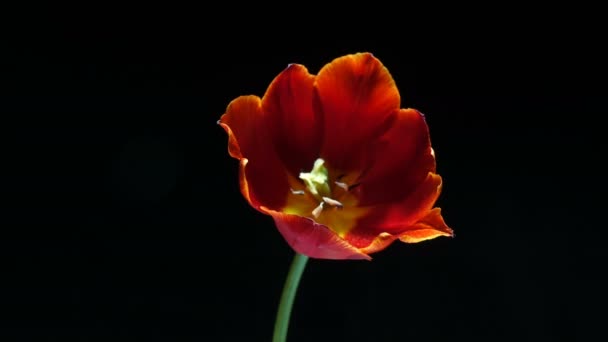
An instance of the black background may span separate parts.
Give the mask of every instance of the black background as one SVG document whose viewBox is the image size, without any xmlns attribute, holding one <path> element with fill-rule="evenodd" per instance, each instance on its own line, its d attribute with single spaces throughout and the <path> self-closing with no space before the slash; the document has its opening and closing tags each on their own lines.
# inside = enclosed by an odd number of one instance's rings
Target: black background
<svg viewBox="0 0 608 342">
<path fill-rule="evenodd" d="M 459 17 L 429 22 L 409 13 L 397 21 L 375 17 L 364 21 L 365 10 L 339 24 L 329 18 L 291 17 L 292 10 L 260 20 L 252 13 L 238 18 L 227 12 L 158 9 L 152 14 L 138 10 L 112 17 L 93 9 L 68 9 L 77 13 L 66 20 L 53 17 L 10 26 L 1 94 L 5 144 L 2 191 L 8 199 L 2 210 L 0 329 L 2 340 L 155 341 L 269 341 L 282 285 L 293 253 L 273 226 L 273 221 L 250 208 L 238 191 L 237 162 L 228 156 L 225 132 L 215 123 L 231 99 L 244 94 L 263 94 L 271 80 L 289 63 L 302 63 L 314 74 L 334 57 L 369 50 L 388 67 L 401 91 L 402 107 L 413 107 L 425 112 L 445 189 L 438 203 L 455 236 L 411 245 L 395 243 L 369 262 L 312 260 L 305 272 L 294 308 L 289 341 L 434 341 L 442 339 L 477 341 L 584 341 L 598 338 L 605 314 L 605 224 L 601 219 L 603 174 L 598 168 L 604 157 L 605 76 L 599 27 L 589 13 L 539 13 L 531 15 L 486 13 L 474 19 Z"/>
</svg>

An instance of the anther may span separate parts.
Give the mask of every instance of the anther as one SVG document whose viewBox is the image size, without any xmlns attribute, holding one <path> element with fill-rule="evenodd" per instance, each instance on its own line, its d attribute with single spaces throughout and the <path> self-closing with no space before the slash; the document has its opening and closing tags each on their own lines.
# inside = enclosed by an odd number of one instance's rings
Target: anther
<svg viewBox="0 0 608 342">
<path fill-rule="evenodd" d="M 305 191 L 303 190 L 298 190 L 290 189 L 292 194 L 297 195 L 305 195 Z"/>
<path fill-rule="evenodd" d="M 335 181 L 335 184 L 339 187 L 345 190 L 346 191 L 350 190 L 349 189 L 348 185 L 347 184 L 343 182 Z"/>
<path fill-rule="evenodd" d="M 326 202 L 322 202 L 312 211 L 312 215 L 316 218 L 318 218 L 322 211 L 324 207 L 324 203 Z"/>
<path fill-rule="evenodd" d="M 341 208 L 343 208 L 343 204 L 340 202 L 336 200 L 332 199 L 328 197 L 322 197 L 324 202 L 334 207 Z"/>
</svg>

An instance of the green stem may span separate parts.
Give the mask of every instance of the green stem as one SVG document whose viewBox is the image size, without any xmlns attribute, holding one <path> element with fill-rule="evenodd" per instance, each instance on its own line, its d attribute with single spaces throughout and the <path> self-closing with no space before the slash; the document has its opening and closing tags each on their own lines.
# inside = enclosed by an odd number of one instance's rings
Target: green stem
<svg viewBox="0 0 608 342">
<path fill-rule="evenodd" d="M 275 323 L 273 338 L 272 342 L 285 342 L 286 340 L 290 316 L 294 300 L 300 280 L 308 260 L 308 257 L 302 254 L 296 253 L 290 268 L 282 293 Z"/>
</svg>

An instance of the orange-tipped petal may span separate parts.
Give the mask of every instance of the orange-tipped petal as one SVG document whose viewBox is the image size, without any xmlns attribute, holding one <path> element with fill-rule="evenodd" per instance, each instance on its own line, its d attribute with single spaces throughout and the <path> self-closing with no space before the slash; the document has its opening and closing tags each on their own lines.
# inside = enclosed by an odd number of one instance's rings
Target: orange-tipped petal
<svg viewBox="0 0 608 342">
<path fill-rule="evenodd" d="M 283 165 L 274 151 L 265 133 L 265 118 L 261 108 L 261 99 L 256 96 L 241 96 L 230 103 L 225 114 L 220 119 L 218 123 L 224 128 L 229 137 L 228 149 L 231 156 L 240 160 L 240 178 L 241 192 L 253 207 L 259 210 L 261 205 L 271 208 L 281 208 L 286 202 L 289 189 L 287 174 Z"/>
<path fill-rule="evenodd" d="M 263 116 L 261 109 L 261 99 L 253 95 L 241 96 L 230 102 L 225 113 L 218 122 L 225 130 L 228 135 L 228 146 L 229 154 L 234 158 L 240 159 L 247 155 L 250 157 L 253 152 L 252 150 L 259 141 L 259 137 L 256 133 L 260 125 L 259 122 Z"/>
<path fill-rule="evenodd" d="M 407 243 L 415 243 L 435 238 L 441 236 L 453 236 L 453 230 L 447 226 L 442 217 L 440 208 L 434 208 L 423 218 L 398 236 L 400 240 Z"/>
<path fill-rule="evenodd" d="M 358 167 L 360 161 L 357 153 L 370 139 L 382 133 L 387 127 L 391 114 L 399 110 L 400 102 L 400 96 L 394 81 L 388 71 L 379 60 L 369 53 L 359 53 L 341 57 L 336 59 L 322 68 L 317 76 L 315 84 L 315 100 L 318 104 L 318 110 L 323 113 L 324 127 L 324 137 L 321 155 L 333 167 L 342 171 L 350 171 Z"/>
<path fill-rule="evenodd" d="M 362 259 L 371 260 L 369 256 L 353 246 L 340 237 L 325 226 L 317 223 L 311 219 L 295 215 L 286 214 L 271 210 L 266 210 L 267 213 L 272 216 L 278 229 L 290 246 L 297 252 L 308 256 L 312 258 L 327 259 Z"/>
<path fill-rule="evenodd" d="M 359 249 L 366 254 L 370 254 L 378 252 L 386 248 L 397 239 L 397 236 L 387 233 L 381 233 L 373 239 L 371 243 L 366 247 Z"/>
<path fill-rule="evenodd" d="M 407 243 L 415 243 L 443 236 L 453 237 L 453 230 L 446 225 L 441 215 L 441 208 L 434 208 L 428 212 L 428 214 L 415 224 L 409 227 L 399 235 L 395 235 L 384 232 L 371 239 L 369 235 L 366 239 L 361 239 L 360 242 L 367 241 L 371 241 L 367 247 L 360 248 L 361 252 L 368 254 L 376 253 L 386 248 L 397 239 Z"/>
<path fill-rule="evenodd" d="M 273 80 L 262 100 L 262 108 L 267 118 L 268 130 L 274 147 L 280 158 L 293 175 L 298 175 L 301 171 L 310 167 L 318 156 L 322 139 L 322 123 L 319 113 L 313 110 L 313 85 L 315 77 L 309 73 L 304 66 L 297 64 L 291 64 Z"/>
<path fill-rule="evenodd" d="M 439 195 L 441 190 L 441 177 L 433 173 L 429 173 L 424 181 L 413 191 L 408 196 L 397 202 L 378 205 L 370 207 L 366 214 L 359 219 L 353 229 L 348 232 L 343 238 L 356 247 L 361 248 L 365 248 L 371 245 L 380 234 L 385 233 L 398 236 L 414 224 L 423 218 L 431 209 Z"/>
<path fill-rule="evenodd" d="M 402 109 L 397 112 L 392 125 L 381 137 L 369 143 L 364 163 L 367 171 L 359 178 L 358 196 L 359 205 L 363 206 L 394 202 L 409 196 L 424 182 L 428 174 L 435 171 L 435 159 L 432 152 L 428 129 L 423 115 L 414 109 Z"/>
</svg>

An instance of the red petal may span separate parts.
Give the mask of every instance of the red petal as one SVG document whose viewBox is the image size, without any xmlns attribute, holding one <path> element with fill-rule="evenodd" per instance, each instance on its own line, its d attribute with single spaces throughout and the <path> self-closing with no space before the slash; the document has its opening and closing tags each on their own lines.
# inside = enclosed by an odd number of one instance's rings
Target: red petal
<svg viewBox="0 0 608 342">
<path fill-rule="evenodd" d="M 446 236 L 453 237 L 453 230 L 446 225 L 441 215 L 441 208 L 434 208 L 422 219 L 415 224 L 411 226 L 404 232 L 398 236 L 387 233 L 382 233 L 375 237 L 368 246 L 360 249 L 363 253 L 370 254 L 375 253 L 384 249 L 389 246 L 392 242 L 398 238 L 402 241 L 408 243 L 415 243 L 435 238 L 441 236 Z"/>
<path fill-rule="evenodd" d="M 252 155 L 252 148 L 257 142 L 258 138 L 255 133 L 258 125 L 258 121 L 262 119 L 261 105 L 261 101 L 259 97 L 251 95 L 252 96 L 242 96 L 230 102 L 225 113 L 218 122 L 226 131 L 229 137 L 228 146 L 229 154 L 234 158 L 240 159 L 247 155 Z"/>
<path fill-rule="evenodd" d="M 386 129 L 390 115 L 400 109 L 400 98 L 398 90 L 391 76 L 388 71 L 379 60 L 368 52 L 344 56 L 336 59 L 322 68 L 317 77 L 315 85 L 317 102 L 324 116 L 324 138 L 321 155 L 332 168 L 342 171 L 350 171 L 358 167 L 359 157 L 352 154 L 360 150 L 370 139 L 382 133 Z"/>
<path fill-rule="evenodd" d="M 291 247 L 297 252 L 308 256 L 312 258 L 327 259 L 371 259 L 367 254 L 363 253 L 340 237 L 325 226 L 317 223 L 311 219 L 295 215 L 292 215 L 270 210 L 265 211 L 273 217 L 278 229 Z"/>
<path fill-rule="evenodd" d="M 432 207 L 440 193 L 441 189 L 441 177 L 433 173 L 429 173 L 424 181 L 413 191 L 409 195 L 398 202 L 387 204 L 372 206 L 365 216 L 361 217 L 354 228 L 346 234 L 345 239 L 354 246 L 360 248 L 368 247 L 372 243 L 376 237 L 382 233 L 388 233 L 394 235 L 399 235 L 410 228 L 414 224 L 424 217 Z"/>
<path fill-rule="evenodd" d="M 381 233 L 373 239 L 371 243 L 366 247 L 361 249 L 362 252 L 369 254 L 375 253 L 380 251 L 388 247 L 391 243 L 397 239 L 397 236 L 387 233 Z"/>
<path fill-rule="evenodd" d="M 267 116 L 269 133 L 272 137 L 273 144 L 280 158 L 291 172 L 296 176 L 303 170 L 309 170 L 319 155 L 322 135 L 321 119 L 318 113 L 313 110 L 313 85 L 315 77 L 309 73 L 303 65 L 291 64 L 273 80 L 262 100 L 262 109 Z"/>
<path fill-rule="evenodd" d="M 392 125 L 387 132 L 377 139 L 369 143 L 364 163 L 366 171 L 358 181 L 360 185 L 357 189 L 357 196 L 361 206 L 393 202 L 408 196 L 426 179 L 429 172 L 435 172 L 435 159 L 432 152 L 428 129 L 423 115 L 413 109 L 401 109 L 396 115 Z"/>
<path fill-rule="evenodd" d="M 257 209 L 262 205 L 269 208 L 281 208 L 286 203 L 289 187 L 286 170 L 276 154 L 265 132 L 266 128 L 266 122 L 261 107 L 261 99 L 256 96 L 241 96 L 230 103 L 225 114 L 220 118 L 219 123 L 226 131 L 229 137 L 228 149 L 231 156 L 240 160 L 240 171 L 241 191 L 250 204 Z"/>
<path fill-rule="evenodd" d="M 440 208 L 433 208 L 425 217 L 409 228 L 406 231 L 399 235 L 399 239 L 404 242 L 410 243 L 414 243 L 442 236 L 453 236 L 453 230 L 447 226 L 442 217 Z"/>
</svg>

